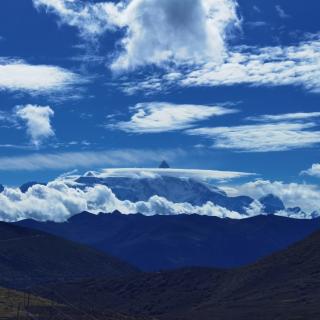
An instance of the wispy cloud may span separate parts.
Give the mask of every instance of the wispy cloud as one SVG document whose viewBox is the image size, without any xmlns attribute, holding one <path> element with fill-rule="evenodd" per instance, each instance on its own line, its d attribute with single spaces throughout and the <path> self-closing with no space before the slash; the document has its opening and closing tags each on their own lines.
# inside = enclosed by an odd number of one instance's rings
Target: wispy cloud
<svg viewBox="0 0 320 320">
<path fill-rule="evenodd" d="M 231 52 L 229 57 L 225 63 L 221 65 L 208 64 L 204 65 L 197 70 L 194 70 L 187 74 L 185 78 L 181 79 L 181 84 L 185 86 L 195 86 L 204 85 L 215 86 L 219 85 L 250 84 L 258 86 L 263 86 L 300 85 L 311 91 L 320 91 L 320 67 L 320 40 L 317 38 L 312 40 L 304 42 L 296 46 L 284 47 L 273 47 L 257 48 L 243 47 L 237 52 Z"/>
<path fill-rule="evenodd" d="M 230 109 L 220 106 L 195 105 L 183 104 L 177 104 L 162 102 L 151 102 L 149 103 L 140 103 L 130 109 L 133 114 L 129 121 L 121 121 L 107 125 L 108 128 L 121 130 L 126 132 L 143 133 L 152 133 L 172 131 L 180 130 L 194 127 L 197 122 L 211 118 L 211 117 L 220 116 L 237 112 L 235 109 Z"/>
<path fill-rule="evenodd" d="M 0 58 L 0 90 L 15 91 L 21 91 L 32 94 L 48 94 L 57 91 L 64 91 L 70 88 L 74 84 L 83 82 L 80 76 L 70 71 L 56 66 L 44 65 L 32 65 L 20 60 L 14 60 L 6 58 Z"/>
<path fill-rule="evenodd" d="M 285 11 L 280 5 L 276 5 L 275 8 L 280 18 L 285 19 L 290 18 L 290 14 L 289 16 Z"/>
<path fill-rule="evenodd" d="M 296 113 L 279 114 L 275 115 L 265 115 L 249 117 L 248 116 L 247 120 L 256 121 L 266 122 L 275 121 L 284 121 L 299 120 L 303 120 L 315 118 L 320 117 L 320 112 L 300 112 Z"/>
<path fill-rule="evenodd" d="M 245 125 L 230 127 L 220 127 L 191 129 L 186 131 L 186 134 L 203 136 L 213 141 L 212 148 L 229 149 L 247 152 L 260 152 L 283 151 L 301 148 L 311 147 L 320 143 L 320 131 L 313 130 L 317 125 L 312 122 L 303 123 L 287 122 L 278 122 L 274 123 Z"/>
<path fill-rule="evenodd" d="M 168 71 L 159 70 L 151 75 L 147 75 L 144 79 L 132 81 L 133 82 L 125 81 L 123 85 L 125 91 L 131 94 L 137 91 L 148 91 L 163 90 L 174 87 L 194 87 L 205 86 L 209 87 L 228 86 L 243 84 L 251 86 L 300 86 L 309 91 L 320 93 L 320 35 L 316 34 L 306 40 L 291 46 L 259 47 L 242 46 L 235 48 L 231 48 L 226 57 L 222 63 L 210 62 L 198 64 L 179 66 Z M 173 79 L 170 75 L 174 75 Z"/>
<path fill-rule="evenodd" d="M 34 6 L 38 9 L 44 8 L 48 12 L 56 14 L 60 18 L 60 23 L 75 27 L 79 30 L 82 37 L 88 40 L 94 40 L 108 30 L 113 31 L 118 23 L 115 18 L 119 15 L 118 11 L 121 6 L 118 6 L 111 2 L 106 2 L 92 3 L 83 1 L 57 0 L 33 0 Z"/>
<path fill-rule="evenodd" d="M 246 25 L 253 28 L 260 27 L 265 27 L 269 25 L 264 21 L 249 21 L 245 23 L 247 24 Z"/>
<path fill-rule="evenodd" d="M 41 145 L 44 140 L 55 135 L 54 131 L 51 125 L 51 119 L 54 115 L 54 112 L 51 107 L 47 106 L 29 105 L 22 106 L 17 106 L 15 109 L 15 115 L 26 123 L 27 131 L 31 139 L 32 144 L 38 147 Z"/>
<path fill-rule="evenodd" d="M 186 155 L 186 152 L 180 149 L 158 150 L 151 150 L 125 149 L 120 150 L 91 151 L 75 152 L 53 153 L 46 153 L 42 154 L 36 153 L 22 156 L 0 157 L 0 170 L 26 170 L 31 171 L 51 169 L 60 170 L 82 168 L 102 167 L 109 166 L 115 167 L 124 166 L 140 166 L 151 162 L 156 163 L 161 159 L 166 159 L 169 161 L 173 161 Z"/>
</svg>

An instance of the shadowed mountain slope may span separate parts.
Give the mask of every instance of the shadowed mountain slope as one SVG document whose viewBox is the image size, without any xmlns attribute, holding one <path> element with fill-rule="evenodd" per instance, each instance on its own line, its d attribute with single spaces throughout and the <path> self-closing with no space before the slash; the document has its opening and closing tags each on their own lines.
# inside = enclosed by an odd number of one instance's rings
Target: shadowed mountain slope
<svg viewBox="0 0 320 320">
<path fill-rule="evenodd" d="M 125 279 L 117 279 L 109 281 L 97 280 L 69 283 L 55 288 L 61 295 L 69 297 L 76 304 L 82 305 L 84 297 L 88 301 L 94 301 L 97 310 L 107 308 L 137 316 L 147 316 L 151 319 L 180 320 L 216 320 L 238 320 L 257 319 L 261 320 L 280 319 L 296 319 L 311 320 L 320 318 L 320 231 L 311 236 L 285 250 L 270 256 L 254 264 L 242 268 L 225 270 L 197 268 L 145 274 Z M 50 297 L 50 291 L 41 293 Z"/>
<path fill-rule="evenodd" d="M 91 248 L 51 235 L 42 232 L 21 227 L 1 222 L 0 225 L 0 285 L 7 287 L 25 287 L 41 283 L 52 281 L 64 281 L 74 279 L 93 277 L 112 277 L 125 276 L 136 272 L 136 269 L 121 261 L 115 258 Z"/>
</svg>

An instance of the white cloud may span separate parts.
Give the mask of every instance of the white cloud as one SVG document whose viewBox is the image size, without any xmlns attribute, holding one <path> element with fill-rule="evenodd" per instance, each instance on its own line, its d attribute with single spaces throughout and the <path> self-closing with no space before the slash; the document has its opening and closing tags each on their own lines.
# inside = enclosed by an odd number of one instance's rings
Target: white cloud
<svg viewBox="0 0 320 320">
<path fill-rule="evenodd" d="M 90 3 L 82 1 L 64 0 L 32 0 L 37 8 L 43 7 L 59 16 L 61 22 L 78 28 L 82 37 L 86 39 L 93 39 L 107 31 L 123 30 L 125 34 L 120 43 L 121 49 L 112 65 L 113 70 L 131 69 L 150 64 L 161 65 L 172 62 L 177 63 L 187 63 L 205 60 L 221 62 L 226 53 L 226 39 L 231 27 L 240 23 L 236 11 L 236 4 L 235 0 L 145 0 L 120 1 L 116 4 L 110 1 L 95 3 Z"/>
<path fill-rule="evenodd" d="M 22 156 L 0 157 L 0 170 L 26 170 L 30 171 L 52 169 L 62 170 L 66 169 L 83 168 L 87 168 L 97 166 L 111 166 L 132 165 L 137 166 L 143 163 L 153 162 L 157 163 L 161 159 L 166 159 L 170 162 L 185 156 L 186 152 L 180 149 L 165 150 L 127 149 L 123 149 L 121 150 L 115 150 L 75 152 L 54 153 L 44 154 L 33 154 Z"/>
<path fill-rule="evenodd" d="M 0 90 L 17 91 L 21 91 L 33 94 L 41 94 L 50 93 L 54 91 L 62 91 L 66 90 L 76 83 L 81 83 L 79 75 L 62 68 L 54 66 L 42 65 L 31 65 L 23 61 L 6 59 L 2 58 L 0 61 Z"/>
<path fill-rule="evenodd" d="M 320 131 L 309 130 L 317 126 L 315 123 L 310 122 L 306 123 L 284 122 L 279 122 L 275 123 L 246 125 L 230 127 L 215 127 L 192 129 L 187 130 L 186 133 L 192 135 L 199 135 L 213 140 L 213 147 L 223 149 L 233 149 L 248 152 L 259 152 L 282 151 L 300 148 L 310 147 L 320 143 Z"/>
<path fill-rule="evenodd" d="M 152 133 L 174 131 L 194 127 L 197 122 L 216 116 L 220 116 L 236 112 L 237 110 L 225 108 L 221 106 L 192 105 L 186 104 L 177 104 L 161 102 L 153 102 L 149 103 L 140 103 L 131 109 L 134 113 L 129 121 L 122 121 L 106 125 L 109 128 L 121 130 L 126 132 L 143 133 Z"/>
<path fill-rule="evenodd" d="M 108 30 L 114 30 L 115 25 L 119 23 L 114 20 L 119 15 L 118 8 L 114 3 L 110 2 L 89 3 L 89 2 L 69 0 L 33 0 L 34 5 L 37 9 L 44 8 L 48 11 L 56 14 L 60 19 L 61 23 L 66 24 L 79 29 L 81 36 L 87 39 L 93 39 L 97 36 L 99 36 Z"/>
<path fill-rule="evenodd" d="M 50 121 L 54 114 L 54 111 L 48 106 L 42 106 L 32 105 L 28 104 L 30 105 L 20 106 L 16 107 L 15 112 L 17 117 L 18 117 L 25 121 L 27 127 L 27 131 L 31 139 L 31 141 L 37 148 L 41 145 L 44 140 L 52 136 L 54 136 L 54 132 Z"/>
<path fill-rule="evenodd" d="M 94 172 L 95 176 L 100 178 L 115 177 L 120 177 L 143 178 L 154 178 L 158 177 L 162 175 L 166 176 L 170 176 L 184 178 L 194 178 L 200 180 L 218 180 L 222 181 L 251 176 L 256 174 L 252 173 L 229 171 L 208 170 L 192 169 L 175 169 L 167 168 L 169 169 L 149 168 L 115 168 L 113 169 L 104 169 L 99 172 Z"/>
<path fill-rule="evenodd" d="M 316 211 L 320 211 L 320 190 L 319 186 L 309 184 L 285 183 L 280 181 L 256 180 L 258 181 L 251 182 L 238 186 L 234 187 L 234 195 L 240 195 L 245 194 L 255 199 L 258 199 L 269 194 L 273 194 L 279 197 L 284 203 L 287 208 L 300 207 L 303 211 L 311 213 L 316 210 Z"/>
<path fill-rule="evenodd" d="M 305 170 L 300 173 L 302 175 L 307 175 L 317 177 L 319 178 L 320 176 L 320 164 L 318 163 L 314 164 L 309 168 L 310 169 Z"/>
<path fill-rule="evenodd" d="M 244 46 L 236 48 L 230 48 L 228 55 L 222 63 L 218 63 L 210 61 L 205 63 L 192 65 L 183 67 L 177 66 L 169 71 L 163 71 L 156 74 L 148 75 L 144 79 L 134 82 L 123 81 L 123 90 L 131 94 L 137 91 L 142 91 L 151 92 L 157 90 L 165 90 L 175 86 L 188 87 L 207 86 L 212 87 L 244 84 L 252 86 L 300 86 L 309 91 L 319 93 L 320 89 L 320 34 L 312 35 L 308 40 L 292 46 L 258 47 L 254 47 Z M 167 76 L 174 73 L 176 78 L 171 79 Z"/>
<path fill-rule="evenodd" d="M 109 1 L 94 3 L 69 0 L 33 0 L 36 7 L 44 7 L 58 15 L 61 22 L 78 28 L 82 37 L 86 39 L 94 39 L 108 31 L 121 30 L 123 35 L 114 53 L 111 68 L 115 71 L 128 71 L 149 65 L 156 65 L 160 67 L 160 74 L 155 74 L 155 69 L 151 71 L 152 75 L 131 83 L 125 80 L 121 86 L 126 92 L 131 93 L 138 90 L 144 90 L 148 92 L 156 90 L 164 90 L 171 86 L 222 86 L 242 84 L 257 86 L 284 86 L 288 85 L 301 86 L 310 91 L 320 92 L 320 45 L 319 34 L 309 35 L 302 42 L 289 46 L 260 47 L 248 46 L 231 47 L 228 43 L 232 27 L 240 25 L 240 20 L 237 15 L 237 0 L 133 0 L 114 2 Z M 276 6 L 279 15 L 283 18 L 288 16 L 280 6 Z M 171 74 L 175 74 L 175 78 L 169 78 Z M 255 6 L 253 10 L 260 11 Z"/>
<path fill-rule="evenodd" d="M 283 121 L 298 120 L 302 120 L 320 117 L 320 112 L 299 112 L 297 113 L 278 114 L 276 115 L 264 115 L 252 117 L 248 117 L 247 120 L 256 121 L 266 122 L 275 121 Z"/>
<path fill-rule="evenodd" d="M 85 211 L 89 211 L 93 213 L 105 212 L 108 213 L 118 210 L 124 214 L 128 214 L 141 213 L 145 215 L 162 215 L 195 214 L 213 216 L 224 218 L 240 219 L 261 214 L 262 210 L 262 206 L 258 201 L 254 201 L 244 214 L 229 210 L 209 202 L 201 206 L 194 206 L 189 203 L 174 203 L 164 198 L 157 196 L 153 196 L 147 201 L 132 202 L 127 200 L 119 200 L 108 187 L 101 185 L 79 189 L 75 185 L 71 186 L 68 182 L 60 179 L 48 183 L 46 186 L 40 185 L 35 185 L 28 189 L 27 193 L 22 193 L 19 189 L 13 188 L 6 188 L 0 195 L 0 220 L 11 221 L 15 221 L 29 218 L 44 221 L 48 220 L 55 221 L 64 221 L 75 214 Z M 259 180 L 233 188 L 235 194 L 239 195 L 246 194 L 256 199 L 271 193 L 280 197 L 284 202 L 287 207 L 294 207 L 299 206 L 304 210 L 310 212 L 320 209 L 319 187 L 312 185 L 303 185 L 294 183 L 288 184 L 278 181 L 274 182 Z M 292 215 L 292 213 L 286 211 L 278 214 L 286 216 Z M 304 215 L 309 219 L 312 215 Z"/>
<path fill-rule="evenodd" d="M 226 55 L 226 40 L 229 28 L 239 23 L 236 11 L 236 3 L 232 0 L 165 0 L 161 1 L 155 0 L 132 0 L 122 12 L 126 28 L 126 36 L 121 41 L 123 49 L 119 56 L 113 63 L 112 68 L 117 70 L 130 69 L 150 64 L 161 65 L 171 62 L 180 64 L 187 63 L 194 63 L 199 61 L 208 60 L 215 61 L 220 63 Z"/>
<path fill-rule="evenodd" d="M 237 51 L 230 52 L 229 56 L 225 63 L 219 65 L 212 63 L 204 64 L 181 77 L 180 82 L 181 86 L 213 86 L 243 84 L 250 84 L 260 86 L 269 86 L 296 85 L 302 86 L 311 91 L 320 92 L 320 43 L 319 36 L 314 37 L 316 38 L 300 43 L 299 45 L 286 47 L 266 47 L 262 48 L 248 47 L 242 47 Z"/>
<path fill-rule="evenodd" d="M 174 203 L 160 197 L 156 196 L 151 197 L 148 201 L 140 201 L 136 203 L 128 201 L 122 201 L 117 198 L 110 189 L 105 186 L 100 185 L 82 190 L 71 187 L 60 181 L 53 181 L 46 186 L 40 185 L 36 185 L 30 188 L 26 193 L 22 193 L 19 189 L 7 188 L 0 194 L 0 219 L 7 221 L 15 221 L 29 218 L 44 221 L 48 220 L 55 221 L 64 221 L 73 215 L 85 211 L 89 211 L 93 213 L 105 212 L 108 213 L 118 210 L 125 214 L 134 213 L 141 213 L 147 215 L 152 215 L 195 214 L 217 216 L 222 218 L 226 217 L 240 219 L 246 216 L 233 211 L 228 210 L 209 202 L 202 206 L 193 206 L 188 203 Z"/>
</svg>

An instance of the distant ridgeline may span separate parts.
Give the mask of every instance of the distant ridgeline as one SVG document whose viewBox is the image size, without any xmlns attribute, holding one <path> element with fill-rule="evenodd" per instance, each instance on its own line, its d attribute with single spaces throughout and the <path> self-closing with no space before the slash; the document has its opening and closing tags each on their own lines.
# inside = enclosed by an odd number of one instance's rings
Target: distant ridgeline
<svg viewBox="0 0 320 320">
<path fill-rule="evenodd" d="M 286 218 L 272 215 L 255 217 L 241 220 L 223 219 L 212 217 L 195 215 L 157 216 L 146 217 L 140 214 L 124 215 L 118 212 L 107 214 L 102 213 L 97 215 L 84 212 L 74 216 L 64 223 L 44 222 L 39 222 L 31 220 L 19 221 L 18 225 L 47 232 L 70 240 L 89 245 L 99 250 L 116 256 L 145 271 L 153 271 L 192 266 L 219 267 L 237 267 L 249 263 L 283 248 L 305 237 L 320 228 L 320 219 L 304 220 Z"/>
</svg>

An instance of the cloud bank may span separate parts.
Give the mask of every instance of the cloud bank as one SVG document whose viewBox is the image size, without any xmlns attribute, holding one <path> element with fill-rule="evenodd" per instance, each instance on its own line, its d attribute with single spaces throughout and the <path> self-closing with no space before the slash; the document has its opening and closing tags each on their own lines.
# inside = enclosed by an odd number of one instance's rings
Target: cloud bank
<svg viewBox="0 0 320 320">
<path fill-rule="evenodd" d="M 310 215 L 303 212 L 296 213 L 287 211 L 279 212 L 276 215 L 289 216 L 300 218 L 309 218 L 319 216 L 319 214 L 311 214 L 316 210 L 320 210 L 319 186 L 292 183 L 288 184 L 278 181 L 273 182 L 269 181 L 259 180 L 238 186 L 233 191 L 233 195 L 248 195 L 256 199 L 247 209 L 245 215 L 216 205 L 210 201 L 201 206 L 194 206 L 189 203 L 174 203 L 162 197 L 154 196 L 147 201 L 132 202 L 127 200 L 119 200 L 109 188 L 103 185 L 97 185 L 83 189 L 63 178 L 51 182 L 46 185 L 33 185 L 25 194 L 16 188 L 6 188 L 0 195 L 0 220 L 9 221 L 17 221 L 23 219 L 34 219 L 42 221 L 64 221 L 74 215 L 83 211 L 88 211 L 97 214 L 101 212 L 109 213 L 117 210 L 125 214 L 141 213 L 145 215 L 165 215 L 194 214 L 236 219 L 252 217 L 263 213 L 263 206 L 256 200 L 271 193 L 280 197 L 287 207 L 300 207 Z M 231 193 L 231 187 L 227 191 Z"/>
<path fill-rule="evenodd" d="M 193 206 L 188 203 L 174 203 L 157 196 L 150 198 L 149 201 L 140 201 L 136 203 L 128 201 L 122 201 L 117 198 L 110 189 L 105 186 L 100 185 L 82 190 L 70 187 L 61 181 L 53 181 L 46 186 L 36 185 L 30 188 L 26 193 L 22 193 L 19 189 L 7 188 L 0 195 L 0 219 L 4 221 L 17 221 L 23 219 L 35 219 L 41 221 L 64 221 L 73 215 L 85 211 L 89 211 L 93 213 L 106 212 L 112 212 L 117 209 L 124 214 L 135 213 L 139 212 L 148 215 L 152 215 L 159 214 L 163 215 L 182 214 L 189 214 L 210 215 L 223 218 L 227 217 L 232 218 L 239 219 L 243 217 L 239 213 L 217 206 L 210 202 L 202 206 Z"/>
<path fill-rule="evenodd" d="M 242 185 L 236 186 L 234 190 L 234 195 L 245 194 L 255 199 L 271 194 L 277 195 L 284 203 L 287 208 L 300 207 L 304 211 L 310 213 L 316 211 L 320 212 L 320 190 L 319 186 L 310 184 L 286 183 L 280 181 L 259 180 L 247 183 Z"/>
</svg>

